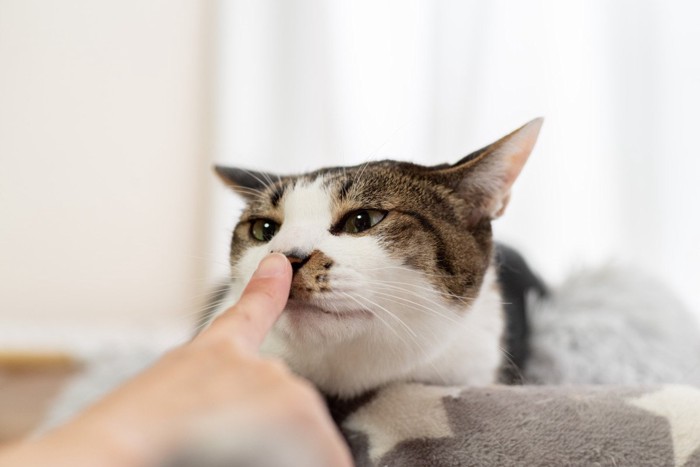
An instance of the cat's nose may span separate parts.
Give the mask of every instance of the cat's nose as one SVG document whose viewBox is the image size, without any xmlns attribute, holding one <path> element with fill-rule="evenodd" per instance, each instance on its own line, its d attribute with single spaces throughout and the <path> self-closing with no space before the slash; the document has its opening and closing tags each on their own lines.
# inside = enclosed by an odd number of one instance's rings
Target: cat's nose
<svg viewBox="0 0 700 467">
<path fill-rule="evenodd" d="M 302 256 L 295 254 L 287 254 L 285 255 L 291 264 L 292 265 L 293 273 L 295 273 L 309 260 L 310 256 Z"/>
</svg>

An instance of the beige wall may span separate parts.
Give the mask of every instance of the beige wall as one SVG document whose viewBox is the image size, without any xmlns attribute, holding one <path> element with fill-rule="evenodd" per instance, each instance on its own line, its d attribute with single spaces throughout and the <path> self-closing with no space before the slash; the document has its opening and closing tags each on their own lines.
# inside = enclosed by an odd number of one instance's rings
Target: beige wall
<svg viewBox="0 0 700 467">
<path fill-rule="evenodd" d="M 57 2 L 34 0 L 0 0 L 0 327 L 16 323 L 50 328 L 59 323 L 82 323 L 115 326 L 135 323 L 153 326 L 182 325 L 191 320 L 204 288 L 208 187 L 210 181 L 207 116 L 209 61 L 211 13 L 207 2 L 193 0 L 109 1 L 72 0 Z"/>
</svg>

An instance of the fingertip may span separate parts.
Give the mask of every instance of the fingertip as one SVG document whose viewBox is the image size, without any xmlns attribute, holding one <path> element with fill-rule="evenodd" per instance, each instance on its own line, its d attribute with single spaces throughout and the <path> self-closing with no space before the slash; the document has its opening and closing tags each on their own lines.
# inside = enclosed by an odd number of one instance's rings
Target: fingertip
<svg viewBox="0 0 700 467">
<path fill-rule="evenodd" d="M 283 255 L 279 253 L 272 253 L 267 256 L 259 263 L 258 267 L 254 273 L 252 278 L 266 278 L 283 276 L 291 272 L 291 265 L 288 259 Z"/>
</svg>

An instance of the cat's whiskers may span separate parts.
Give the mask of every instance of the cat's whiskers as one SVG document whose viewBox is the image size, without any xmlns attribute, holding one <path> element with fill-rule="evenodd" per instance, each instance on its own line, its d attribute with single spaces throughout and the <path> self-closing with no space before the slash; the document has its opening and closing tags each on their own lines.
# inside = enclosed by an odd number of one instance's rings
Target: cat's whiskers
<svg viewBox="0 0 700 467">
<path fill-rule="evenodd" d="M 434 309 L 428 306 L 401 296 L 373 289 L 372 290 L 373 294 L 388 298 L 395 303 L 400 304 L 408 304 L 408 306 L 418 311 L 428 311 L 459 326 L 463 326 L 463 323 L 456 319 L 448 315 L 445 315 Z"/>
<path fill-rule="evenodd" d="M 426 349 L 423 340 L 422 342 L 417 333 L 413 330 L 402 320 L 396 315 L 387 309 L 363 295 L 357 295 L 357 297 L 370 303 L 370 304 L 379 308 L 387 313 L 392 317 L 399 321 L 408 331 L 412 341 L 415 345 L 424 355 L 428 364 L 432 367 L 441 380 L 446 384 L 446 380 L 444 376 L 435 365 Z M 404 344 L 407 344 L 391 326 L 378 315 L 374 310 L 368 309 L 370 312 L 391 329 Z M 354 297 L 348 294 L 344 294 L 354 299 Z M 435 338 L 435 333 L 431 333 Z M 363 306 L 365 310 L 368 307 Z M 359 303 L 357 299 L 355 301 Z"/>
<path fill-rule="evenodd" d="M 441 317 L 461 326 L 466 326 L 462 322 L 453 317 L 455 315 L 455 311 L 449 308 L 443 304 L 429 298 L 415 291 L 397 287 L 390 287 L 390 292 L 397 290 L 405 294 L 407 293 L 415 296 L 435 307 L 436 309 L 430 307 L 410 300 L 404 297 L 390 293 L 378 291 L 392 297 L 410 301 L 416 305 L 420 305 L 429 311 Z M 384 288 L 388 286 L 383 283 Z M 445 314 L 439 312 L 444 310 Z M 378 292 L 374 288 L 373 291 Z"/>
<path fill-rule="evenodd" d="M 407 324 L 402 320 L 397 315 L 381 305 L 373 301 L 365 296 L 359 296 L 364 300 L 382 310 L 387 313 L 390 317 L 394 319 L 406 329 L 408 333 L 412 335 L 413 337 L 417 337 L 417 335 L 413 329 Z"/>
<path fill-rule="evenodd" d="M 242 187 L 236 187 L 236 190 L 246 195 L 251 198 L 256 199 L 260 201 L 265 201 L 268 197 L 262 192 L 258 190 Z"/>
<path fill-rule="evenodd" d="M 463 303 L 467 304 L 476 297 L 465 295 L 459 295 L 449 292 L 439 290 L 431 286 L 422 286 L 412 282 L 399 281 L 383 279 L 374 279 L 374 283 L 380 283 L 388 286 L 392 285 L 398 288 L 413 290 L 418 289 L 429 293 L 446 297 L 450 299 L 455 299 Z"/>
<path fill-rule="evenodd" d="M 397 281 L 391 281 L 378 279 L 373 281 L 376 284 L 380 284 L 389 288 L 393 288 L 401 291 L 405 291 L 413 294 L 419 296 L 415 289 L 419 289 L 429 293 L 446 297 L 457 301 L 466 306 L 471 304 L 474 298 L 467 296 L 462 296 L 440 291 L 430 287 L 419 286 L 413 283 Z M 401 287 L 402 285 L 408 287 Z"/>
<path fill-rule="evenodd" d="M 418 297 L 416 289 L 423 291 L 451 300 L 455 301 L 465 306 L 470 306 L 474 298 L 466 295 L 457 295 L 449 292 L 445 292 L 428 287 L 413 286 L 413 284 L 396 281 L 375 281 L 378 283 L 388 288 L 392 288 L 398 290 L 409 290 Z M 403 287 L 408 286 L 410 287 Z"/>
<path fill-rule="evenodd" d="M 199 310 L 199 314 L 202 315 L 209 317 L 209 314 L 219 307 L 225 302 L 226 298 L 227 297 L 222 297 L 221 299 L 212 301 L 212 302 L 203 307 Z"/>
<path fill-rule="evenodd" d="M 466 274 L 461 275 L 457 274 L 437 274 L 420 271 L 420 272 L 407 267 L 397 266 L 386 266 L 388 267 L 370 268 L 359 268 L 358 270 L 363 272 L 385 270 L 393 270 L 397 269 L 401 271 L 405 271 L 413 274 L 418 273 L 428 278 L 434 277 L 439 279 L 446 278 L 451 278 L 467 276 Z M 455 299 L 465 304 L 476 298 L 464 295 L 459 295 L 449 292 L 436 290 L 432 287 L 425 287 L 424 285 L 423 289 L 430 292 L 434 292 L 447 297 L 451 299 Z M 394 283 L 400 285 L 406 285 L 413 289 L 418 286 L 412 283 L 397 281 L 392 281 L 376 278 L 375 281 L 386 283 Z"/>
<path fill-rule="evenodd" d="M 208 316 L 201 315 L 197 317 L 196 317 L 192 325 L 193 332 L 196 334 L 200 331 L 203 326 L 207 324 L 212 321 L 210 320 Z"/>
<path fill-rule="evenodd" d="M 261 172 L 262 175 L 266 181 L 265 187 L 268 188 L 274 185 L 275 183 L 270 176 L 270 174 L 266 172 Z"/>
<path fill-rule="evenodd" d="M 433 301 L 427 300 L 431 304 L 435 305 L 437 309 L 433 308 L 422 303 L 411 300 L 402 296 L 395 295 L 391 293 L 382 292 L 378 290 L 371 290 L 374 294 L 382 296 L 384 300 L 392 302 L 402 306 L 406 306 L 420 312 L 427 312 L 456 326 L 468 333 L 474 334 L 477 331 L 487 332 L 483 330 L 474 328 L 453 316 L 454 312 L 451 310 L 445 308 Z M 421 296 L 421 298 L 425 300 L 425 298 Z M 442 309 L 445 313 L 441 312 Z"/>
<path fill-rule="evenodd" d="M 226 297 L 222 297 L 221 299 L 214 301 L 206 307 L 198 312 L 194 324 L 194 336 L 200 333 L 212 320 L 217 317 L 213 315 L 213 311 L 220 307 L 225 300 Z"/>
<path fill-rule="evenodd" d="M 407 298 L 389 293 L 379 291 L 373 289 L 372 294 L 381 295 L 388 301 L 393 301 L 394 303 L 406 305 L 418 311 L 424 310 L 429 312 L 456 325 L 466 332 L 475 335 L 479 333 L 489 333 L 486 330 L 471 326 L 450 316 L 455 313 L 437 302 L 417 294 L 409 290 L 401 289 L 404 292 L 412 293 L 424 300 L 447 312 L 447 314 L 440 313 L 440 311 L 432 308 L 421 303 L 415 302 Z M 508 362 L 513 364 L 512 355 L 503 347 L 499 343 L 498 348 Z"/>
<path fill-rule="evenodd" d="M 366 169 L 372 161 L 368 160 L 360 167 L 359 172 L 356 176 L 355 179 L 356 182 L 361 182 L 362 178 L 363 175 Z"/>
<path fill-rule="evenodd" d="M 257 174 L 260 174 L 269 179 L 269 177 L 263 172 L 257 172 L 249 170 L 244 169 L 240 169 L 242 170 L 259 182 L 263 187 L 263 189 L 267 188 L 271 185 L 271 180 L 267 181 L 259 177 Z"/>
<path fill-rule="evenodd" d="M 395 334 L 397 338 L 405 344 L 407 344 L 404 338 L 387 322 L 379 315 L 373 310 L 369 309 L 366 305 L 359 301 L 359 299 L 354 296 L 350 294 L 345 292 L 340 292 L 345 296 L 350 299 L 354 301 L 360 305 L 361 309 L 369 312 L 378 319 L 391 331 Z"/>
<path fill-rule="evenodd" d="M 391 265 L 393 266 L 386 266 L 371 268 L 367 268 L 363 267 L 358 269 L 362 271 L 372 271 L 391 270 L 395 270 L 406 271 L 412 273 L 421 272 L 419 273 L 423 275 L 433 277 L 444 278 L 461 277 L 469 275 L 467 274 L 461 274 L 439 273 L 431 273 L 423 271 L 418 271 L 409 267 L 403 266 Z"/>
<path fill-rule="evenodd" d="M 464 300 L 472 300 L 471 297 L 462 297 L 444 293 L 429 287 L 420 287 L 413 283 L 402 282 L 398 281 L 391 281 L 373 280 L 369 290 L 373 291 L 378 290 L 376 286 L 380 286 L 384 292 L 400 292 L 405 294 L 407 293 L 412 295 L 446 311 L 450 315 L 454 315 L 454 310 L 449 309 L 445 304 L 441 304 L 431 299 L 427 298 L 427 295 L 415 290 L 417 288 L 428 292 L 434 295 L 447 295 L 452 298 L 456 298 Z M 334 292 L 339 293 L 344 293 L 345 290 L 334 289 Z M 395 284 L 401 284 L 409 287 L 401 287 Z M 355 287 L 351 287 L 350 291 L 360 286 L 356 285 Z M 470 305 L 472 301 L 469 301 L 466 305 Z M 397 296 L 399 295 L 386 294 L 392 296 Z"/>
</svg>

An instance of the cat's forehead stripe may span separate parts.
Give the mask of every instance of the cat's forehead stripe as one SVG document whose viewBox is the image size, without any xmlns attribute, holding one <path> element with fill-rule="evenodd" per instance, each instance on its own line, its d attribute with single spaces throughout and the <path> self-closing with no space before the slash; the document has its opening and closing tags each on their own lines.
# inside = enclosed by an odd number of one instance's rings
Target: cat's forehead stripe
<svg viewBox="0 0 700 467">
<path fill-rule="evenodd" d="M 273 191 L 270 197 L 270 199 L 272 206 L 277 207 L 279 203 L 279 201 L 282 197 L 284 195 L 285 191 L 287 188 L 287 183 L 279 183 Z"/>
</svg>

